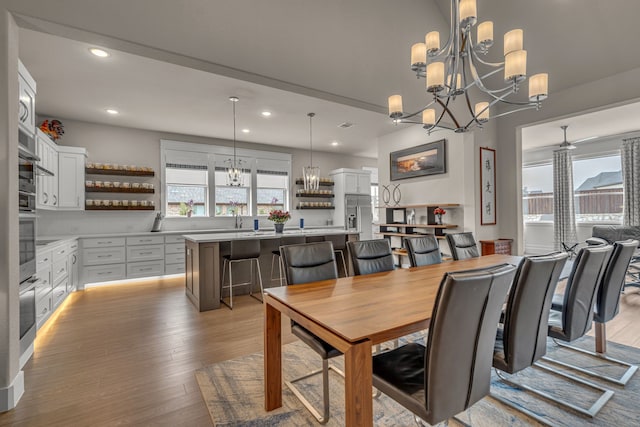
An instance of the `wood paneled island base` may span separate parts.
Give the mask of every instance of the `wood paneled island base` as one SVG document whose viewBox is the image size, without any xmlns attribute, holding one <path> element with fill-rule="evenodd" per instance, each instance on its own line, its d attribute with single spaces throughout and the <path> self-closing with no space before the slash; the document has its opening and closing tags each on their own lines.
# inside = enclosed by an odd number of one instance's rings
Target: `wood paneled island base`
<svg viewBox="0 0 640 427">
<path fill-rule="evenodd" d="M 281 235 L 271 232 L 260 231 L 256 233 L 249 231 L 240 232 L 185 235 L 185 292 L 188 298 L 201 312 L 220 308 L 221 288 L 222 256 L 229 251 L 230 242 L 234 240 L 247 240 L 260 239 L 262 246 L 260 263 L 263 269 L 263 285 L 265 289 L 273 286 L 269 281 L 270 274 L 271 251 L 278 248 L 281 237 L 301 235 L 307 236 L 307 240 L 315 240 L 327 236 L 344 236 L 347 241 L 357 240 L 360 233 L 334 229 L 317 229 L 319 230 L 287 231 Z M 279 287 L 279 281 L 272 284 Z M 234 296 L 236 291 L 234 287 Z"/>
</svg>

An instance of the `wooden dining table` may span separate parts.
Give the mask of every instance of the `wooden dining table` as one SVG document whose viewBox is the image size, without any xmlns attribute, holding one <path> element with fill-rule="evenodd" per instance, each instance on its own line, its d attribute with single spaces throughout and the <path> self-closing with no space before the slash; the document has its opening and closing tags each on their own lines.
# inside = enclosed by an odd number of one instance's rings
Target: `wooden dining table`
<svg viewBox="0 0 640 427">
<path fill-rule="evenodd" d="M 282 364 L 281 315 L 284 314 L 343 353 L 345 371 L 345 425 L 350 426 L 371 426 L 373 422 L 372 395 L 372 346 L 428 328 L 439 285 L 445 273 L 486 267 L 506 263 L 517 265 L 522 257 L 495 254 L 481 257 L 414 268 L 396 270 L 368 275 L 356 276 L 269 289 L 265 289 L 264 340 L 264 399 L 266 412 L 282 407 Z"/>
</svg>

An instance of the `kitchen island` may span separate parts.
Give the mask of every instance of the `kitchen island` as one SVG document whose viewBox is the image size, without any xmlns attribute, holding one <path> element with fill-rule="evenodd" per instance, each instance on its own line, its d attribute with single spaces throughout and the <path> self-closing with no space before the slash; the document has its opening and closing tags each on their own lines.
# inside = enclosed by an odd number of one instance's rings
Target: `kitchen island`
<svg viewBox="0 0 640 427">
<path fill-rule="evenodd" d="M 185 234 L 185 270 L 186 274 L 185 293 L 190 300 L 201 312 L 220 308 L 222 274 L 222 257 L 229 253 L 231 240 L 250 240 L 257 239 L 261 241 L 261 253 L 259 261 L 261 268 L 264 288 L 279 286 L 279 281 L 271 282 L 271 261 L 272 251 L 277 249 L 280 245 L 280 239 L 284 236 L 295 236 L 304 235 L 307 242 L 322 241 L 326 237 L 341 239 L 348 241 L 358 240 L 359 233 L 351 231 L 331 229 L 318 229 L 314 230 L 287 230 L 283 233 L 278 234 L 272 231 L 242 231 L 226 233 L 198 234 Z M 241 274 L 249 276 L 247 271 L 240 271 L 238 275 L 234 274 L 240 283 L 245 281 Z M 246 291 L 242 290 L 238 293 L 248 292 L 248 287 Z"/>
</svg>

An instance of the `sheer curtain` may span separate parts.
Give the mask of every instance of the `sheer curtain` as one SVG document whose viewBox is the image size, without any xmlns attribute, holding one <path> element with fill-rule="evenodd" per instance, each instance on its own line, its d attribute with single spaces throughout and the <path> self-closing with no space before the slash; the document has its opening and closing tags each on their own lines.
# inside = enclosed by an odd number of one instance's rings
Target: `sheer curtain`
<svg viewBox="0 0 640 427">
<path fill-rule="evenodd" d="M 572 163 L 572 157 L 568 149 L 554 151 L 553 162 L 554 194 L 554 245 L 556 250 L 563 250 L 563 243 L 570 245 L 577 243 L 577 237 L 575 219 L 574 194 Z"/>
<path fill-rule="evenodd" d="M 623 221 L 624 225 L 631 226 L 640 226 L 640 138 L 631 138 L 629 139 L 623 139 L 621 154 L 624 194 Z"/>
</svg>

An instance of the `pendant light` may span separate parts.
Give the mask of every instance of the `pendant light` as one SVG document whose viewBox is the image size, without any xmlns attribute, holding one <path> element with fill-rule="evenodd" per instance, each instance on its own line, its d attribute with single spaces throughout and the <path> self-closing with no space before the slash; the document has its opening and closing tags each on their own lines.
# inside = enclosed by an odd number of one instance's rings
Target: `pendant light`
<svg viewBox="0 0 640 427">
<path fill-rule="evenodd" d="M 320 181 L 320 170 L 318 166 L 313 166 L 312 157 L 313 154 L 312 149 L 312 119 L 315 115 L 315 113 L 308 113 L 309 120 L 310 158 L 309 166 L 303 167 L 303 175 L 304 189 L 305 191 L 318 190 Z"/>
<path fill-rule="evenodd" d="M 237 159 L 236 150 L 236 104 L 240 99 L 237 97 L 233 96 L 228 99 L 232 102 L 233 110 L 233 158 L 225 161 L 229 163 L 229 167 L 227 169 L 227 185 L 239 187 L 243 186 L 243 176 L 242 169 L 241 165 L 242 161 Z"/>
</svg>

